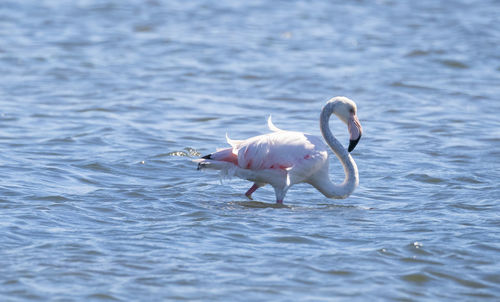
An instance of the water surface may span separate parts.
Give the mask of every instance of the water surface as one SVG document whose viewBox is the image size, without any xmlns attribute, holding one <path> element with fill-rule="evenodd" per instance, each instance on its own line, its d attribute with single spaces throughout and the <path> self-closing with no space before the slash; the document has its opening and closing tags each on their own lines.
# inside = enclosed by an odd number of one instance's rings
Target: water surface
<svg viewBox="0 0 500 302">
<path fill-rule="evenodd" d="M 0 267 L 1 301 L 50 300 L 120 301 L 147 300 L 250 301 L 394 300 L 409 301 L 497 301 L 500 295 L 500 217 L 498 180 L 500 176 L 500 57 L 498 52 L 500 7 L 497 1 L 351 1 L 347 2 L 271 1 L 236 2 L 232 1 L 3 1 L 0 5 L 0 69 L 3 75 L 0 85 Z M 357 102 L 364 135 L 353 154 L 360 171 L 360 186 L 348 200 L 329 200 L 308 185 L 296 185 L 288 192 L 284 206 L 275 206 L 272 188 L 261 188 L 250 202 L 243 195 L 252 183 L 240 180 L 221 181 L 217 174 L 198 172 L 192 159 L 226 145 L 225 134 L 237 140 L 266 132 L 266 117 L 271 114 L 277 127 L 319 135 L 318 119 L 322 104 L 335 95 L 346 95 Z M 338 121 L 330 122 L 334 133 L 347 144 L 347 128 Z M 344 177 L 338 161 L 331 161 L 331 178 L 339 182 Z"/>
</svg>

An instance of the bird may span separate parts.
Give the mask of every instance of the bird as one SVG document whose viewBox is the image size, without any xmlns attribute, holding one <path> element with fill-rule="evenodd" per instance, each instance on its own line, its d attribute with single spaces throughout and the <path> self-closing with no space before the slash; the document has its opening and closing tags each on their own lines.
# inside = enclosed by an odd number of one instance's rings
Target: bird
<svg viewBox="0 0 500 302">
<path fill-rule="evenodd" d="M 244 195 L 252 201 L 252 194 L 258 189 L 268 184 L 274 188 L 277 204 L 283 204 L 286 193 L 292 185 L 300 183 L 307 183 L 311 185 L 328 198 L 337 199 L 347 198 L 359 184 L 358 168 L 350 153 L 354 150 L 360 139 L 363 131 L 357 115 L 357 107 L 354 101 L 346 97 L 338 96 L 328 100 L 322 109 L 320 116 L 320 129 L 324 142 L 320 137 L 296 131 L 288 131 L 280 129 L 274 125 L 270 115 L 267 122 L 270 133 L 253 137 L 243 140 L 231 140 L 226 133 L 226 139 L 230 147 L 221 149 L 195 160 L 198 164 L 198 170 L 211 169 L 220 171 L 224 176 L 236 176 L 253 182 L 253 184 Z M 347 151 L 332 133 L 329 126 L 329 121 L 332 114 L 336 115 L 347 127 L 349 134 L 349 143 Z M 340 184 L 331 182 L 329 175 L 329 147 L 342 164 L 345 175 L 344 181 Z"/>
</svg>

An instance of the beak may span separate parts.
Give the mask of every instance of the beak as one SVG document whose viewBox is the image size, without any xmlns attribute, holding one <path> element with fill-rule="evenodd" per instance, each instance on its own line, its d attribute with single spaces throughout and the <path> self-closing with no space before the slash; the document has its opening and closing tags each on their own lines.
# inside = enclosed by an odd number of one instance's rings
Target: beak
<svg viewBox="0 0 500 302">
<path fill-rule="evenodd" d="M 351 115 L 348 121 L 348 129 L 350 136 L 350 140 L 349 144 L 348 151 L 349 152 L 353 151 L 360 139 L 362 134 L 362 128 L 356 114 L 351 114 Z"/>
<path fill-rule="evenodd" d="M 361 135 L 360 135 L 357 140 L 350 140 L 349 143 L 348 152 L 349 152 L 353 151 L 359 141 L 361 137 Z"/>
</svg>

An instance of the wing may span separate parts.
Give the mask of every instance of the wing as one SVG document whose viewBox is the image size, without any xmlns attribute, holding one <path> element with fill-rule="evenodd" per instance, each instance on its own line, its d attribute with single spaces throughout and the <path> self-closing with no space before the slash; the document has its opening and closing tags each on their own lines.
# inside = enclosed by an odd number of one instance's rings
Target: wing
<svg viewBox="0 0 500 302">
<path fill-rule="evenodd" d="M 250 138 L 239 142 L 238 146 L 234 146 L 232 151 L 237 157 L 237 165 L 241 168 L 254 170 L 273 169 L 281 169 L 288 170 L 300 168 L 306 168 L 306 166 L 315 166 L 317 161 L 324 161 L 328 158 L 327 148 L 323 141 L 317 137 L 298 132 L 288 131 L 277 131 L 271 133 Z"/>
</svg>

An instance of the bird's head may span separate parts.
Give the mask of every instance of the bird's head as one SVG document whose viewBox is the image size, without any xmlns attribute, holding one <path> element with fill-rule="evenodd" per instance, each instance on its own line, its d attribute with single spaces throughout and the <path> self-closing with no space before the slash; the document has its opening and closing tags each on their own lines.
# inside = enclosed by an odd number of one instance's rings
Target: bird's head
<svg viewBox="0 0 500 302">
<path fill-rule="evenodd" d="M 333 113 L 342 121 L 348 126 L 348 130 L 350 135 L 350 140 L 349 144 L 348 151 L 349 152 L 353 151 L 360 139 L 362 134 L 362 127 L 358 119 L 357 114 L 357 106 L 353 101 L 346 97 L 334 97 L 327 102 L 332 103 L 333 107 Z"/>
</svg>

